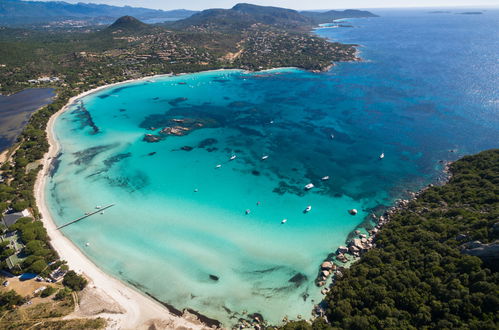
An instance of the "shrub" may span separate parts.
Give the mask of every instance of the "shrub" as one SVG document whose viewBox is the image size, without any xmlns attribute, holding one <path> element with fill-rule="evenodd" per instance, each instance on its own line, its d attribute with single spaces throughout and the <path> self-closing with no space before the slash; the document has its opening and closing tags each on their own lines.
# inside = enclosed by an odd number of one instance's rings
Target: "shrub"
<svg viewBox="0 0 499 330">
<path fill-rule="evenodd" d="M 83 290 L 86 286 L 88 282 L 87 281 L 83 276 L 76 274 L 74 271 L 70 270 L 72 271 L 68 271 L 64 277 L 63 282 L 64 285 L 74 291 L 79 291 Z"/>
</svg>

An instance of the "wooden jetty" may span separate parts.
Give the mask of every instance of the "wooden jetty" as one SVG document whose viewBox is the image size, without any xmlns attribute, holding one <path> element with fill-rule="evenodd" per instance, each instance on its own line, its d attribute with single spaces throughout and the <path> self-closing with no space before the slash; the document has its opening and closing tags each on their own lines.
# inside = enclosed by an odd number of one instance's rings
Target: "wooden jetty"
<svg viewBox="0 0 499 330">
<path fill-rule="evenodd" d="M 67 223 L 57 227 L 56 229 L 58 230 L 62 228 L 77 222 L 82 220 L 93 215 L 103 211 L 115 205 L 116 204 L 110 204 L 95 211 L 90 213 L 88 213 L 81 217 Z"/>
</svg>

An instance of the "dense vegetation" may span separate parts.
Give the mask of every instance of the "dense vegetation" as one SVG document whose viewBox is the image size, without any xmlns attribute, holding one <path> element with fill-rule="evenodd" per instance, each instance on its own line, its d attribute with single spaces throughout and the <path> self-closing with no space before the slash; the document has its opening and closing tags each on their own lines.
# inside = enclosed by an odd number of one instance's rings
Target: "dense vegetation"
<svg viewBox="0 0 499 330">
<path fill-rule="evenodd" d="M 443 186 L 431 187 L 410 203 L 408 207 L 397 212 L 376 238 L 377 248 L 369 251 L 338 280 L 325 300 L 328 305 L 326 315 L 330 325 L 318 320 L 311 326 L 305 322 L 289 323 L 285 329 L 335 328 L 356 329 L 377 329 L 381 328 L 404 329 L 497 329 L 499 325 L 499 281 L 497 253 L 491 252 L 491 258 L 480 258 L 464 254 L 462 248 L 475 246 L 490 247 L 484 243 L 497 244 L 499 213 L 499 150 L 490 150 L 474 156 L 465 157 L 451 165 L 452 179 Z"/>
</svg>

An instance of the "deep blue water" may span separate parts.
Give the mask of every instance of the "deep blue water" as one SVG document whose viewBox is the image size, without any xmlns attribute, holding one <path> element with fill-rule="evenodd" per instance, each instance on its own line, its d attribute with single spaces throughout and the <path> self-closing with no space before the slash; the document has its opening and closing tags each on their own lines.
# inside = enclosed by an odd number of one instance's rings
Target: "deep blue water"
<svg viewBox="0 0 499 330">
<path fill-rule="evenodd" d="M 253 74 L 232 70 L 159 78 L 112 87 L 81 99 L 57 120 L 55 130 L 62 147 L 58 165 L 47 187 L 47 203 L 57 223 L 61 224 L 101 205 L 116 203 L 114 207 L 63 230 L 91 259 L 108 272 L 179 308 L 190 307 L 230 325 L 246 313 L 258 312 L 273 323 L 279 323 L 284 316 L 308 318 L 312 307 L 322 297 L 313 283 L 321 261 L 338 247 L 372 210 L 434 181 L 441 175 L 442 161 L 454 160 L 463 155 L 499 146 L 498 40 L 490 37 L 499 30 L 498 11 L 480 15 L 430 14 L 421 11 L 379 12 L 380 18 L 350 20 L 354 28 L 320 29 L 318 33 L 339 41 L 359 44 L 363 63 L 340 63 L 329 72 L 317 74 L 294 69 L 285 69 Z M 156 143 L 143 142 L 144 134 L 159 134 L 159 129 L 175 125 L 173 119 L 190 121 L 201 125 L 185 136 L 170 136 Z M 302 187 L 310 181 L 317 186 L 307 193 Z M 361 211 L 354 217 L 348 214 L 350 207 Z M 306 214 L 301 211 L 309 204 L 313 210 Z M 331 177 L 329 181 L 320 181 L 325 174 Z"/>
</svg>

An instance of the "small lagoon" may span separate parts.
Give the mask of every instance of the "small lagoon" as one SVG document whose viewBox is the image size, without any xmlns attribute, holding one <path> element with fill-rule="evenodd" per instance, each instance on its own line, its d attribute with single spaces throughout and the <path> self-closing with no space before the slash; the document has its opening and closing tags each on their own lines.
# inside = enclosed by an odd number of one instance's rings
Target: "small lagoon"
<svg viewBox="0 0 499 330">
<path fill-rule="evenodd" d="M 108 88 L 83 98 L 57 119 L 55 131 L 62 149 L 46 189 L 47 203 L 57 224 L 62 224 L 100 206 L 115 203 L 114 207 L 63 229 L 64 233 L 104 270 L 177 308 L 192 308 L 229 326 L 247 314 L 258 313 L 272 323 L 279 323 L 284 316 L 308 318 L 313 305 L 321 300 L 319 289 L 313 284 L 320 262 L 344 242 L 346 238 L 371 212 L 436 180 L 441 174 L 443 160 L 453 160 L 462 155 L 497 146 L 499 138 L 498 91 L 488 87 L 492 82 L 497 88 L 497 77 L 489 74 L 498 67 L 491 57 L 490 42 L 475 36 L 473 47 L 483 47 L 471 53 L 450 58 L 456 44 L 447 36 L 462 28 L 463 20 L 477 20 L 468 38 L 485 33 L 476 27 L 496 28 L 491 17 L 448 16 L 444 19 L 423 13 L 405 12 L 371 19 L 351 20 L 356 27 L 317 30 L 319 34 L 350 42 L 360 42 L 365 63 L 342 63 L 329 72 L 317 74 L 294 69 L 282 69 L 249 74 L 238 70 L 208 72 L 170 77 L 158 77 Z M 440 37 L 439 52 L 422 46 L 427 32 L 443 21 L 450 26 Z M 491 69 L 471 76 L 462 75 L 456 68 L 468 69 L 470 59 Z M 177 136 L 160 132 L 164 127 L 187 127 Z M 146 133 L 159 138 L 157 142 L 144 141 Z M 303 186 L 311 182 L 316 186 L 307 192 Z M 352 217 L 347 211 L 354 208 L 360 213 Z M 309 205 L 313 207 L 309 213 L 302 212 Z"/>
</svg>

